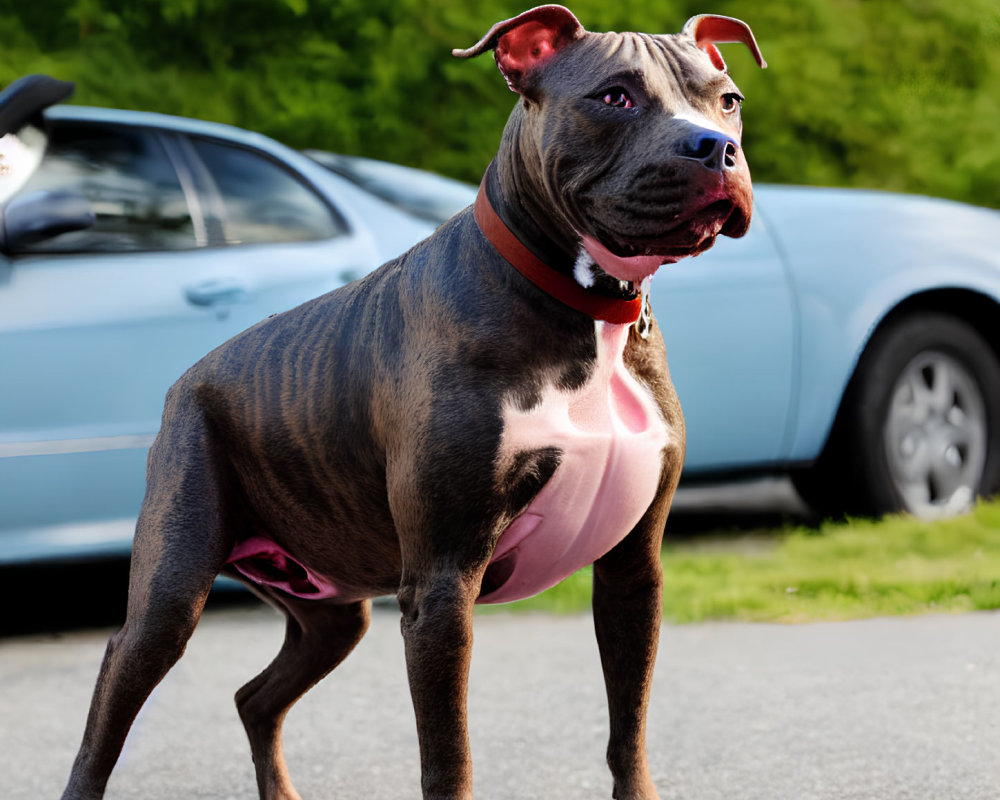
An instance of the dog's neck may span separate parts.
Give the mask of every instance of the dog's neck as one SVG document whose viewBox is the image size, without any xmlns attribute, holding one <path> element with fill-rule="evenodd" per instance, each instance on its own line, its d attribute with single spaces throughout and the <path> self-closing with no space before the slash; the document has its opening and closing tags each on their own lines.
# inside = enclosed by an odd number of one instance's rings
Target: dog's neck
<svg viewBox="0 0 1000 800">
<path fill-rule="evenodd" d="M 490 198 L 487 187 L 490 182 L 488 176 L 480 187 L 474 206 L 474 217 L 481 231 L 497 252 L 519 273 L 540 289 L 563 304 L 595 319 L 619 325 L 635 323 L 640 318 L 644 301 L 643 297 L 611 297 L 591 291 L 591 284 L 553 268 L 533 252 L 510 228 L 498 215 Z M 574 270 L 578 273 L 582 270 L 579 258 Z"/>
<path fill-rule="evenodd" d="M 631 300 L 638 295 L 638 287 L 608 275 L 596 265 L 583 248 L 579 236 L 552 203 L 531 180 L 529 176 L 539 174 L 538 164 L 529 168 L 517 143 L 520 130 L 520 107 L 509 120 L 496 158 L 487 171 L 484 182 L 488 198 L 497 215 L 520 242 L 552 269 L 571 278 L 589 292 L 608 298 Z"/>
</svg>

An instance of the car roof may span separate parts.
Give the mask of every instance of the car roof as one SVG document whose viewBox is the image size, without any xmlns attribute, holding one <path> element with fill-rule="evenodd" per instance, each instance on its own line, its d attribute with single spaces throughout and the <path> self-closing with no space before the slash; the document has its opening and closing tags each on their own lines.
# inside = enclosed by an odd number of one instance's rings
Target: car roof
<svg viewBox="0 0 1000 800">
<path fill-rule="evenodd" d="M 56 105 L 45 110 L 44 117 L 48 120 L 110 123 L 140 127 L 150 127 L 209 137 L 222 138 L 252 147 L 268 150 L 281 150 L 283 155 L 293 151 L 275 140 L 261 134 L 226 124 L 153 112 L 74 105 Z"/>
</svg>

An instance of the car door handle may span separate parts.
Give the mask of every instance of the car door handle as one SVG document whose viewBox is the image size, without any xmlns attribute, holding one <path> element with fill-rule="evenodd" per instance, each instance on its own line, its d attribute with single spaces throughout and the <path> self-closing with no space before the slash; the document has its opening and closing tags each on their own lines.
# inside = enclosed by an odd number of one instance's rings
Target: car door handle
<svg viewBox="0 0 1000 800">
<path fill-rule="evenodd" d="M 184 288 L 185 299 L 191 304 L 200 307 L 208 307 L 234 304 L 246 299 L 249 295 L 248 290 L 238 281 L 231 279 L 214 279 Z"/>
</svg>

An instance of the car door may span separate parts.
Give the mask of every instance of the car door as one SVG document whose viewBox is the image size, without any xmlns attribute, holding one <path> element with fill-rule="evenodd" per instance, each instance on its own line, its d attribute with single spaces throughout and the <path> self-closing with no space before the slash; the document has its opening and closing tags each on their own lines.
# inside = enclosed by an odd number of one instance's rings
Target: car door
<svg viewBox="0 0 1000 800">
<path fill-rule="evenodd" d="M 765 466 L 782 460 L 787 452 L 790 416 L 793 411 L 797 327 L 792 289 L 785 267 L 759 209 L 746 236 L 740 239 L 719 238 L 712 249 L 699 256 L 662 267 L 653 280 L 652 308 L 665 337 L 671 374 L 682 404 L 687 428 L 686 477 L 695 477 L 700 473 L 737 471 Z"/>
<path fill-rule="evenodd" d="M 244 188 L 255 184 L 260 198 L 273 191 L 282 197 L 281 215 L 242 221 L 255 230 L 243 239 L 221 236 L 217 229 L 232 218 L 205 213 L 211 197 L 200 195 L 176 136 L 148 127 L 73 122 L 54 126 L 49 150 L 38 172 L 13 200 L 70 193 L 86 196 L 96 215 L 96 225 L 43 239 L 4 256 L 0 278 L 0 554 L 69 551 L 120 547 L 128 541 L 143 492 L 145 452 L 157 432 L 165 390 L 197 359 L 224 340 L 263 318 L 336 286 L 340 272 L 362 272 L 372 266 L 372 246 L 361 237 L 352 235 L 324 198 L 271 158 L 242 159 Z"/>
</svg>

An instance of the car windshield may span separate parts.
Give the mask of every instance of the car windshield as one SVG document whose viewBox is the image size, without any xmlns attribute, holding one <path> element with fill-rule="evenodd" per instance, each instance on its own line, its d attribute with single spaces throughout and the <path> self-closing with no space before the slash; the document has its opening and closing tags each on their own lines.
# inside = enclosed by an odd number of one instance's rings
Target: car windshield
<svg viewBox="0 0 1000 800">
<path fill-rule="evenodd" d="M 428 172 L 388 162 L 315 150 L 305 150 L 305 154 L 321 165 L 354 183 L 370 193 L 418 217 L 437 223 L 443 222 L 470 204 L 474 189 L 467 184 Z"/>
</svg>

